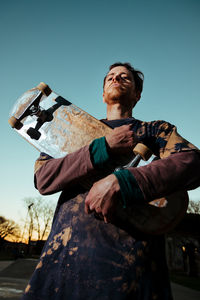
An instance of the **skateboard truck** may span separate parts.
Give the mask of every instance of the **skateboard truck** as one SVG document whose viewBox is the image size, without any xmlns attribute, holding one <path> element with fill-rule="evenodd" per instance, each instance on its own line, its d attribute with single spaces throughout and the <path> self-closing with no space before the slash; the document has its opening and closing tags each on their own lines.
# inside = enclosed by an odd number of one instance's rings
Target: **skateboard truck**
<svg viewBox="0 0 200 300">
<path fill-rule="evenodd" d="M 116 168 L 115 171 L 122 170 L 120 169 L 125 169 L 131 167 L 136 167 L 139 163 L 142 158 L 144 161 L 148 161 L 152 154 L 151 150 L 145 145 L 141 143 L 139 143 L 134 147 L 133 151 L 135 155 L 135 157 L 127 164 L 121 167 Z"/>
<path fill-rule="evenodd" d="M 35 128 L 30 127 L 27 131 L 27 133 L 32 139 L 36 139 L 37 140 L 40 138 L 41 134 L 38 130 L 42 125 L 43 123 L 51 121 L 53 118 L 52 114 L 46 110 L 41 110 L 41 108 L 39 104 L 43 95 L 47 96 L 51 94 L 51 89 L 44 83 L 40 83 L 36 88 L 37 91 L 38 89 L 38 94 L 34 95 L 33 99 L 31 99 L 31 101 L 25 109 L 18 118 L 11 116 L 11 117 L 8 121 L 12 128 L 19 130 L 23 127 L 23 123 L 21 122 L 25 117 L 32 116 L 34 115 L 38 117 L 37 122 Z"/>
<path fill-rule="evenodd" d="M 41 110 L 41 109 L 38 104 L 38 106 L 32 106 L 30 109 L 32 113 L 31 114 L 31 115 L 35 115 L 39 118 L 37 118 L 37 122 L 35 126 L 35 128 L 31 127 L 27 130 L 27 134 L 33 139 L 38 140 L 42 134 L 38 131 L 45 122 L 49 122 L 53 120 L 53 113 L 62 105 L 71 105 L 71 102 L 67 101 L 69 100 L 66 100 L 60 96 L 58 96 L 55 100 L 55 104 L 46 110 Z"/>
<path fill-rule="evenodd" d="M 41 109 L 38 105 L 38 107 L 33 106 L 32 108 L 31 106 L 31 112 L 32 110 L 31 116 L 35 115 L 36 116 L 38 117 L 37 122 L 35 126 L 35 128 L 31 127 L 27 130 L 27 134 L 33 139 L 38 140 L 40 138 L 41 134 L 39 131 L 40 127 L 46 122 L 50 122 L 53 118 L 52 114 L 50 113 L 46 110 L 41 110 Z"/>
</svg>

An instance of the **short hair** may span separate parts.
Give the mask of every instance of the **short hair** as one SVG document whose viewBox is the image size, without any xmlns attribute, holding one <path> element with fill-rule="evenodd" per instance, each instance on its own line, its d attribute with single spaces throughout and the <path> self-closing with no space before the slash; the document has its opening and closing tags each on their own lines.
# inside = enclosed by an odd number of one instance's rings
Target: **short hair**
<svg viewBox="0 0 200 300">
<path fill-rule="evenodd" d="M 131 64 L 126 62 L 126 63 L 117 62 L 109 66 L 109 71 L 115 67 L 120 66 L 122 66 L 129 70 L 132 74 L 135 82 L 136 91 L 139 91 L 141 93 L 143 89 L 144 74 L 140 71 L 131 66 Z M 104 88 L 105 82 L 107 75 L 104 78 L 103 84 L 103 88 Z"/>
</svg>

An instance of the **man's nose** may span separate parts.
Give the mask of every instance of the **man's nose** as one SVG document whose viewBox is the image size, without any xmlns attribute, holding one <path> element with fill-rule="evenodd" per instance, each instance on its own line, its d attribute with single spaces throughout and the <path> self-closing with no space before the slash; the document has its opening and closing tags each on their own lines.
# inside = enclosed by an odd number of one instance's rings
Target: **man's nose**
<svg viewBox="0 0 200 300">
<path fill-rule="evenodd" d="M 119 74 L 117 74 L 113 76 L 113 81 L 118 81 L 116 82 L 120 81 L 121 78 Z"/>
</svg>

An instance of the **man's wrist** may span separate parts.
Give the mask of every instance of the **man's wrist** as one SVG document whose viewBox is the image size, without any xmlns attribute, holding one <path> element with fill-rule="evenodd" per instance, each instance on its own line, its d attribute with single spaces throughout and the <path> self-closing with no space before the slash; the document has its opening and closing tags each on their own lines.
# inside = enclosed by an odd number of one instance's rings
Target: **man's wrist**
<svg viewBox="0 0 200 300">
<path fill-rule="evenodd" d="M 123 208 L 125 208 L 129 205 L 131 205 L 135 203 L 140 203 L 145 200 L 144 199 L 142 192 L 135 178 L 132 174 L 128 169 L 123 169 L 116 171 L 113 173 L 117 178 L 119 183 L 122 199 Z"/>
<path fill-rule="evenodd" d="M 90 155 L 93 166 L 99 169 L 103 169 L 109 167 L 109 166 L 111 163 L 111 159 L 109 155 L 106 142 L 105 137 L 101 137 L 101 138 L 96 139 L 91 143 L 89 147 Z"/>
</svg>

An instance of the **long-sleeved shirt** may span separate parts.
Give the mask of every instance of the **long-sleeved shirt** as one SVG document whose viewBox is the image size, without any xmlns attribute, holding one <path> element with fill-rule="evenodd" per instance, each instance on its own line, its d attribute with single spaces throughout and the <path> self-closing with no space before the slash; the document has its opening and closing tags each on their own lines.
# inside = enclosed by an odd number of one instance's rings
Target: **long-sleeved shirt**
<svg viewBox="0 0 200 300">
<path fill-rule="evenodd" d="M 35 185 L 41 194 L 46 195 L 62 191 L 56 209 L 51 232 L 43 250 L 39 263 L 25 291 L 23 299 L 45 300 L 56 299 L 84 300 L 89 299 L 111 299 L 118 300 L 127 299 L 146 300 L 157 299 L 168 300 L 172 299 L 165 257 L 165 249 L 163 237 L 145 234 L 129 226 L 126 221 L 112 224 L 106 224 L 94 214 L 88 215 L 84 213 L 84 200 L 87 194 L 84 184 L 88 181 L 92 182 L 113 172 L 115 167 L 115 161 L 107 154 L 106 147 L 100 148 L 100 163 L 96 162 L 94 149 L 92 145 L 84 147 L 77 151 L 62 158 L 54 159 L 42 153 L 35 165 Z M 186 190 L 195 188 L 200 185 L 200 161 L 199 150 L 194 146 L 177 134 L 176 127 L 164 121 L 144 122 L 131 118 L 122 120 L 104 121 L 113 127 L 131 123 L 139 141 L 148 146 L 159 159 L 150 164 L 136 168 L 128 168 L 128 178 L 122 174 L 122 182 L 119 181 L 123 196 L 128 198 L 127 209 L 137 201 L 134 189 L 128 191 L 123 186 L 123 180 L 133 180 L 136 184 L 135 190 L 140 190 L 141 202 L 147 202 L 151 200 L 182 189 Z"/>
</svg>

